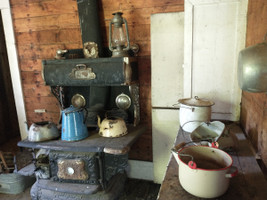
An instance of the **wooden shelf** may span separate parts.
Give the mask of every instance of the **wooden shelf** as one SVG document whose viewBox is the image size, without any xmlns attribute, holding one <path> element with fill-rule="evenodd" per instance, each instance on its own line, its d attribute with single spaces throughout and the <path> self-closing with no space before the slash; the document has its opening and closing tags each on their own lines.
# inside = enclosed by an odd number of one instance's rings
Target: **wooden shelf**
<svg viewBox="0 0 267 200">
<path fill-rule="evenodd" d="M 219 148 L 224 150 L 232 156 L 233 160 L 233 166 L 237 167 L 239 172 L 236 177 L 231 178 L 229 187 L 226 193 L 220 197 L 215 198 L 221 200 L 237 199 L 248 200 L 259 200 L 266 199 L 267 195 L 267 181 L 256 160 L 256 158 L 253 152 L 253 149 L 250 143 L 246 138 L 244 134 L 239 126 L 233 123 L 234 124 L 227 125 L 224 133 L 220 139 L 218 140 L 219 144 Z M 171 154 L 170 160 L 168 164 L 166 173 L 159 192 L 157 200 L 171 200 L 175 199 L 184 200 L 194 200 L 201 199 L 190 194 L 183 189 L 179 182 L 178 169 L 179 167 L 174 157 Z M 184 141 L 184 138 L 180 129 L 175 142 L 175 146 L 176 145 Z"/>
<path fill-rule="evenodd" d="M 18 146 L 21 147 L 37 149 L 47 149 L 59 151 L 85 152 L 102 152 L 119 155 L 121 154 L 125 154 L 129 151 L 131 146 L 146 129 L 146 126 L 139 125 L 135 127 L 128 127 L 128 134 L 122 137 L 114 138 L 108 138 L 99 136 L 96 131 L 89 132 L 89 137 L 83 140 L 77 141 L 71 141 L 54 140 L 42 142 L 32 142 L 28 140 L 25 140 L 18 142 Z"/>
</svg>

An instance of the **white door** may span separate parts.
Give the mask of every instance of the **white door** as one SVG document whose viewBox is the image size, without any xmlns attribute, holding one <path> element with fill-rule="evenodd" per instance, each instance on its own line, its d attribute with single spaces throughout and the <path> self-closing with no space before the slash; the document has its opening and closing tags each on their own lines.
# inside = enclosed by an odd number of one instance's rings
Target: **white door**
<svg viewBox="0 0 267 200">
<path fill-rule="evenodd" d="M 184 66 L 184 93 L 185 97 L 191 97 L 198 96 L 202 98 L 206 98 L 215 102 L 215 104 L 212 108 L 212 119 L 222 119 L 235 121 L 239 120 L 240 111 L 241 91 L 238 86 L 237 77 L 237 61 L 239 51 L 245 47 L 246 27 L 247 4 L 247 0 L 185 0 L 185 25 Z"/>
<path fill-rule="evenodd" d="M 184 30 L 184 12 L 178 13 L 165 13 L 155 14 L 151 16 L 151 60 L 152 64 L 151 69 L 152 84 L 151 88 L 152 104 L 152 124 L 153 148 L 154 182 L 161 183 L 163 179 L 170 156 L 171 148 L 172 148 L 179 129 L 179 110 L 174 108 L 173 104 L 177 104 L 178 99 L 183 98 L 183 52 Z"/>
</svg>

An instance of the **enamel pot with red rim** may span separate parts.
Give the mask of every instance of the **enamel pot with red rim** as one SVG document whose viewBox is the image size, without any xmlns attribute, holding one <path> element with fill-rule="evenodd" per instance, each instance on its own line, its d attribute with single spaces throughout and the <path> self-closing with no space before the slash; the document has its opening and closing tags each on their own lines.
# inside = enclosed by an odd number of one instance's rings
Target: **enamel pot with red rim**
<svg viewBox="0 0 267 200">
<path fill-rule="evenodd" d="M 205 146 L 187 146 L 177 151 L 173 149 L 172 152 L 179 166 L 178 176 L 181 185 L 186 191 L 195 196 L 203 198 L 214 198 L 218 197 L 222 195 L 228 190 L 229 184 L 230 179 L 238 174 L 237 168 L 232 166 L 233 161 L 231 156 L 225 152 L 217 148 Z"/>
</svg>

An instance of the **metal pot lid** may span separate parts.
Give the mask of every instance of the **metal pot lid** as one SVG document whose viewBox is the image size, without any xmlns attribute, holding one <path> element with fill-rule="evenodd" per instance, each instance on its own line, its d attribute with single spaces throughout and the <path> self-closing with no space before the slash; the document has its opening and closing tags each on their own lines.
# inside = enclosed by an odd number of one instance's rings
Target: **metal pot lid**
<svg viewBox="0 0 267 200">
<path fill-rule="evenodd" d="M 86 105 L 86 101 L 84 97 L 85 96 L 83 96 L 80 94 L 76 94 L 72 97 L 71 101 L 72 105 L 76 108 L 81 108 L 85 106 Z"/>
<path fill-rule="evenodd" d="M 131 98 L 127 95 L 123 93 L 121 93 L 121 94 L 117 96 L 115 101 L 118 108 L 125 110 L 129 108 L 131 105 Z"/>
<path fill-rule="evenodd" d="M 179 99 L 178 102 L 185 105 L 189 106 L 204 107 L 211 106 L 215 104 L 215 103 L 211 101 L 206 99 L 201 99 L 197 97 L 199 96 L 196 96 L 193 98 Z"/>
</svg>

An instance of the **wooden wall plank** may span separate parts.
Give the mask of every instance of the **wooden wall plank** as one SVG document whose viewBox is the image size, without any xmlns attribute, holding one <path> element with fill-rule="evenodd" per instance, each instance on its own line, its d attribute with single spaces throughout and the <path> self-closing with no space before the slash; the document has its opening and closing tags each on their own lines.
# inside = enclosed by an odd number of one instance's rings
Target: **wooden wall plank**
<svg viewBox="0 0 267 200">
<path fill-rule="evenodd" d="M 16 19 L 25 18 L 29 18 L 43 16 L 56 15 L 60 15 L 68 13 L 73 13 L 77 12 L 77 1 L 75 0 L 59 0 L 55 1 L 40 1 L 22 4 L 16 4 L 18 5 L 13 4 L 12 8 L 13 12 L 13 18 Z"/>
<path fill-rule="evenodd" d="M 32 58 L 30 59 L 19 59 L 20 70 L 23 71 L 40 71 L 41 73 L 42 69 L 42 59 Z M 22 57 L 21 55 L 20 57 Z"/>
<path fill-rule="evenodd" d="M 140 8 L 129 10 L 120 10 L 123 12 L 123 16 L 127 21 L 128 25 L 136 24 L 141 25 L 146 24 L 150 24 L 150 18 L 151 14 L 161 13 L 168 12 L 180 12 L 184 10 L 184 6 L 182 5 L 172 5 L 168 6 L 162 6 L 154 7 Z M 114 13 L 114 10 L 105 10 L 104 13 L 101 13 L 100 11 L 100 16 L 103 16 L 104 20 L 101 20 L 100 22 L 102 26 L 107 26 L 108 28 L 111 18 L 112 20 L 113 15 L 111 14 Z M 105 24 L 102 23 L 104 22 Z"/>
<path fill-rule="evenodd" d="M 151 60 L 149 56 L 141 56 L 143 57 L 138 57 L 138 62 L 139 82 L 140 85 L 150 88 L 151 86 Z"/>
<path fill-rule="evenodd" d="M 247 98 L 244 96 L 242 97 L 241 116 L 242 116 L 241 121 L 245 130 L 253 145 L 257 152 L 260 154 L 259 144 L 259 137 L 258 133 L 260 133 L 262 129 L 263 111 L 262 106 L 259 105 L 255 103 L 253 98 Z"/>
<path fill-rule="evenodd" d="M 58 49 L 78 49 L 82 48 L 82 44 L 75 43 L 67 44 L 61 43 L 63 44 L 46 45 L 42 45 L 34 44 L 24 45 L 18 46 L 19 59 L 21 60 L 24 59 L 54 59 L 55 56 Z"/>
<path fill-rule="evenodd" d="M 45 16 L 30 18 L 15 19 L 13 20 L 15 32 L 24 32 L 37 31 L 48 30 L 52 30 L 57 29 L 55 30 L 70 28 L 80 28 L 79 24 L 78 13 L 71 13 L 69 14 L 55 15 Z"/>
<path fill-rule="evenodd" d="M 30 84 L 34 84 L 38 85 L 40 84 L 44 84 L 44 80 L 42 79 L 41 72 L 34 71 L 30 72 L 26 72 L 22 71 L 21 74 L 22 84 L 25 85 Z"/>
<path fill-rule="evenodd" d="M 56 123 L 56 124 L 58 123 L 60 119 L 60 115 L 59 112 L 53 112 L 39 113 L 31 112 L 27 112 L 27 120 L 28 128 L 32 123 L 37 122 L 46 121 L 50 121 Z"/>
<path fill-rule="evenodd" d="M 25 98 L 25 104 L 27 111 L 32 112 L 37 109 L 45 109 L 47 113 L 60 112 L 60 107 L 58 102 L 56 98 L 51 96 L 52 97 L 48 96 L 46 97 L 42 96 L 44 97 L 37 97 Z"/>
<path fill-rule="evenodd" d="M 182 5 L 183 7 L 184 1 L 185 0 L 170 0 L 166 1 L 160 0 L 145 0 L 147 1 L 141 0 L 126 0 L 128 1 L 122 0 L 115 0 L 117 1 L 111 0 L 102 0 L 100 3 L 100 7 L 106 11 L 110 11 L 123 10 L 121 11 L 128 10 L 132 10 L 140 8 L 162 7 L 169 6 Z"/>
<path fill-rule="evenodd" d="M 141 157 L 143 159 L 141 160 L 152 161 L 152 140 L 151 135 L 144 134 L 132 145 L 131 150 L 129 153 L 129 157 L 134 160 L 140 160 Z"/>
<path fill-rule="evenodd" d="M 267 144 L 266 146 L 267 138 L 267 109 L 264 109 L 263 121 L 262 130 L 259 134 L 259 139 L 260 141 L 259 146 L 261 154 L 261 157 L 264 162 L 265 166 L 267 166 Z"/>
<path fill-rule="evenodd" d="M 80 28 L 70 28 L 66 29 L 50 30 L 38 31 L 22 32 L 18 32 L 16 35 L 17 44 L 19 45 L 32 44 L 53 44 L 58 43 L 56 44 L 67 43 L 82 43 L 81 34 Z"/>
<path fill-rule="evenodd" d="M 35 3 L 43 2 L 50 1 L 54 1 L 52 0 L 29 0 L 25 1 L 19 0 L 10 0 L 10 3 L 11 7 L 18 5 L 24 4 Z"/>
<path fill-rule="evenodd" d="M 23 87 L 24 96 L 25 98 L 40 97 L 51 97 L 53 96 L 51 92 L 50 87 L 42 84 L 24 84 Z"/>
</svg>

